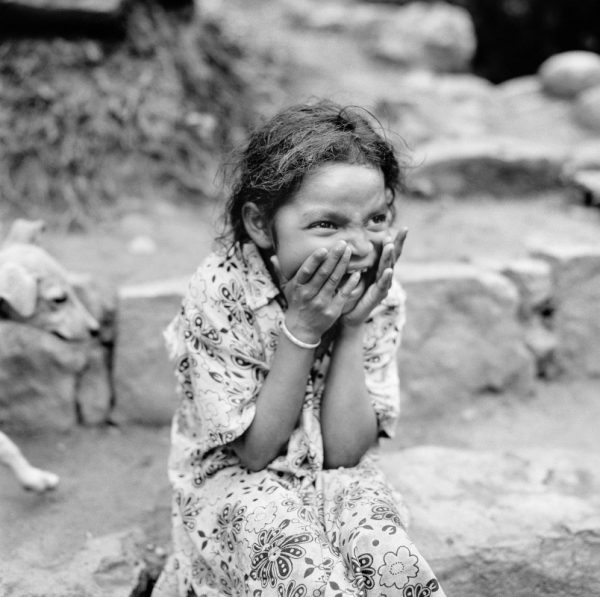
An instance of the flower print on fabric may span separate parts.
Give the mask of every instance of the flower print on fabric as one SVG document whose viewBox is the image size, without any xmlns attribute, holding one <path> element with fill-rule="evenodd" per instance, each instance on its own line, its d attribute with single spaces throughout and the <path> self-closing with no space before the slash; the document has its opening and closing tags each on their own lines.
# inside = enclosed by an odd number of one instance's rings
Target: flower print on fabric
<svg viewBox="0 0 600 597">
<path fill-rule="evenodd" d="M 256 542 L 252 546 L 252 557 L 251 561 L 252 567 L 251 576 L 256 580 L 260 580 L 263 587 L 270 586 L 274 588 L 278 581 L 285 580 L 290 576 L 294 564 L 293 561 L 303 557 L 306 553 L 301 544 L 311 542 L 312 536 L 306 533 L 288 535 L 283 532 L 289 525 L 289 520 L 283 520 L 278 527 L 262 531 L 258 534 Z"/>
<path fill-rule="evenodd" d="M 410 586 L 406 586 L 403 591 L 402 597 L 431 597 L 432 594 L 440 589 L 440 585 L 436 579 L 431 579 L 424 585 L 420 583 Z"/>
<path fill-rule="evenodd" d="M 205 584 L 211 587 L 216 586 L 216 579 L 214 573 L 211 568 L 203 557 L 199 556 L 193 558 L 192 563 L 191 572 L 192 580 L 199 585 Z"/>
<path fill-rule="evenodd" d="M 237 503 L 234 505 L 230 504 L 226 504 L 217 518 L 217 536 L 220 543 L 223 548 L 230 552 L 234 552 L 245 519 L 246 507 Z"/>
<path fill-rule="evenodd" d="M 387 587 L 394 587 L 401 589 L 408 583 L 411 578 L 416 578 L 419 572 L 418 561 L 418 557 L 412 554 L 410 550 L 405 546 L 400 546 L 395 553 L 391 551 L 384 554 L 384 564 L 378 568 L 378 573 L 381 577 L 380 584 Z"/>
<path fill-rule="evenodd" d="M 242 576 L 237 572 L 235 568 L 229 566 L 228 562 L 222 561 L 220 564 L 219 595 L 225 597 L 237 597 L 248 594 L 247 585 Z"/>
<path fill-rule="evenodd" d="M 382 521 L 389 521 L 389 524 L 385 525 L 382 530 L 391 534 L 395 534 L 398 529 L 404 528 L 404 524 L 399 514 L 397 505 L 381 498 L 374 498 L 371 508 L 373 520 Z"/>
<path fill-rule="evenodd" d="M 359 482 L 356 481 L 351 483 L 348 487 L 343 489 L 342 491 L 335 495 L 333 502 L 333 507 L 330 511 L 328 517 L 331 523 L 336 523 L 344 512 L 347 515 L 350 511 L 354 516 L 360 509 L 356 507 L 360 504 L 366 491 L 361 487 Z"/>
<path fill-rule="evenodd" d="M 183 523 L 188 530 L 193 530 L 196 525 L 196 518 L 200 512 L 201 508 L 200 501 L 193 493 L 184 496 L 183 492 L 177 492 L 175 499 L 175 503 L 178 505 L 181 515 L 181 519 Z"/>
<path fill-rule="evenodd" d="M 277 587 L 277 597 L 306 597 L 308 594 L 308 590 L 305 584 L 296 584 L 296 581 L 292 580 L 287 585 L 279 584 Z"/>
<path fill-rule="evenodd" d="M 257 533 L 271 526 L 275 518 L 277 508 L 277 504 L 274 502 L 270 502 L 265 506 L 258 506 L 252 513 L 248 515 L 245 529 L 249 531 Z"/>
<path fill-rule="evenodd" d="M 354 579 L 353 584 L 359 589 L 373 589 L 375 585 L 375 578 L 376 572 L 373 563 L 373 555 L 366 553 L 350 557 L 350 566 Z"/>
<path fill-rule="evenodd" d="M 246 302 L 244 294 L 240 286 L 234 281 L 221 284 L 218 289 L 219 294 L 221 298 L 221 306 L 227 313 L 227 318 L 230 324 L 234 325 L 238 323 L 240 324 L 246 322 L 250 325 L 253 325 L 254 317 Z"/>
</svg>

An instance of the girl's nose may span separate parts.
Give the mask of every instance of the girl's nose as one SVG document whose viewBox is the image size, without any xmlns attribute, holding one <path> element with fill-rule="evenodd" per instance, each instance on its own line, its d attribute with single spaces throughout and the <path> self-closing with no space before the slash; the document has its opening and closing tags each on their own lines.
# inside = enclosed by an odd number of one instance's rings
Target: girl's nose
<svg viewBox="0 0 600 597">
<path fill-rule="evenodd" d="M 352 250 L 352 256 L 360 258 L 368 256 L 372 249 L 372 244 L 365 230 L 351 230 L 348 234 L 346 240 L 351 248 Z"/>
</svg>

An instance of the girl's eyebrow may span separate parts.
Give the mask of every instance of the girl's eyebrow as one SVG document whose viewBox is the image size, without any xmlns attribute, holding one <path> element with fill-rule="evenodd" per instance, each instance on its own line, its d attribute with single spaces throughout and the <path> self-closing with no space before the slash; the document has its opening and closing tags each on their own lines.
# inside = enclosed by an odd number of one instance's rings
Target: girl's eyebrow
<svg viewBox="0 0 600 597">
<path fill-rule="evenodd" d="M 345 217 L 343 213 L 337 210 L 333 210 L 322 208 L 316 208 L 308 211 L 303 214 L 303 219 L 308 220 L 335 219 L 343 218 Z"/>
</svg>

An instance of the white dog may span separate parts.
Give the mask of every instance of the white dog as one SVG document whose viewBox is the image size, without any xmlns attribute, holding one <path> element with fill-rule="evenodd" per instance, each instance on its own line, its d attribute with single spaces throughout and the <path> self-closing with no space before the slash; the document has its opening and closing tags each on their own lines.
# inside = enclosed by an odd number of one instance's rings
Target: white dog
<svg viewBox="0 0 600 597">
<path fill-rule="evenodd" d="M 67 273 L 46 251 L 36 244 L 44 227 L 43 221 L 15 220 L 0 251 L 0 318 L 36 327 L 53 334 L 66 341 L 85 340 L 99 331 L 99 324 L 80 301 L 71 284 Z M 0 461 L 10 468 L 25 489 L 41 492 L 55 488 L 59 481 L 58 475 L 33 467 L 10 438 L 0 431 Z"/>
</svg>

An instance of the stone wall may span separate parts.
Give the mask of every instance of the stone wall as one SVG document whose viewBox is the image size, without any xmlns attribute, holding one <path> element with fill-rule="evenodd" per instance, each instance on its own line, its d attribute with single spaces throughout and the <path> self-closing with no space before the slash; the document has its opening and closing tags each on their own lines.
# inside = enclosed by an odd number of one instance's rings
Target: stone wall
<svg viewBox="0 0 600 597">
<path fill-rule="evenodd" d="M 531 247 L 531 258 L 502 262 L 400 262 L 396 275 L 407 291 L 407 320 L 398 357 L 405 414 L 423 415 L 467 405 L 485 393 L 508 393 L 524 396 L 535 391 L 537 378 L 550 379 L 559 376 L 600 377 L 600 250 L 595 246 Z M 161 333 L 178 310 L 188 280 L 176 279 L 120 288 L 116 296 L 100 297 L 101 289 L 87 290 L 87 303 L 96 302 L 96 316 L 105 322 L 104 337 L 82 350 L 45 333 L 16 324 L 2 323 L 0 383 L 0 419 L 12 429 L 69 428 L 77 424 L 97 424 L 109 421 L 120 424 L 168 425 L 177 403 L 174 378 Z M 23 359 L 23 343 L 33 347 L 26 351 L 31 362 Z"/>
<path fill-rule="evenodd" d="M 532 258 L 502 263 L 400 263 L 397 274 L 407 293 L 408 317 L 398 358 L 405 411 L 423 413 L 474 400 L 484 392 L 525 394 L 534 391 L 537 377 L 570 376 L 600 376 L 600 253 L 596 247 L 568 247 L 543 250 L 532 248 Z M 174 379 L 162 343 L 162 330 L 178 310 L 186 281 L 178 280 L 158 284 L 129 287 L 119 292 L 119 311 L 114 372 L 117 403 L 115 413 L 116 421 L 152 424 L 168 423 L 176 403 Z"/>
</svg>

